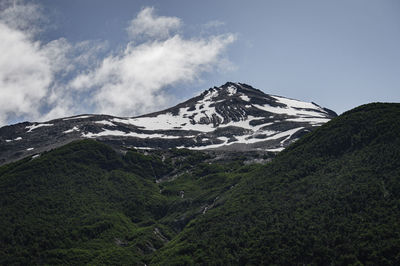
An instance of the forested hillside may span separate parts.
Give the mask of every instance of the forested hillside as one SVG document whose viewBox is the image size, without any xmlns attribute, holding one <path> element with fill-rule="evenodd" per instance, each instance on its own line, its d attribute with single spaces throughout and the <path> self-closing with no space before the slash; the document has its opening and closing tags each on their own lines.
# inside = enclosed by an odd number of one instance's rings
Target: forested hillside
<svg viewBox="0 0 400 266">
<path fill-rule="evenodd" d="M 120 154 L 104 144 L 88 140 L 75 142 L 34 158 L 30 158 L 0 167 L 0 264 L 66 264 L 161 265 L 198 264 L 235 265 L 285 264 L 352 264 L 391 265 L 400 263 L 400 104 L 369 104 L 354 109 L 336 118 L 295 142 L 269 163 L 246 165 L 240 153 L 230 161 L 216 162 L 211 154 L 176 149 L 145 154 L 134 150 Z"/>
<path fill-rule="evenodd" d="M 338 264 L 397 265 L 400 261 L 400 104 L 369 104 L 350 111 L 333 120 L 300 140 L 283 152 L 271 163 L 244 175 L 240 182 L 229 194 L 221 206 L 212 210 L 192 223 L 177 237 L 157 253 L 152 262 L 160 264 L 181 262 L 207 264 L 278 264 L 282 265 L 305 264 Z"/>
<path fill-rule="evenodd" d="M 189 221 L 200 215 L 214 203 L 216 197 L 238 182 L 239 176 L 229 172 L 241 167 L 244 157 L 221 164 L 211 164 L 205 161 L 211 157 L 205 153 L 174 149 L 167 151 L 154 152 L 148 156 L 134 150 L 121 155 L 102 143 L 90 140 L 85 140 L 72 143 L 56 150 L 43 154 L 39 157 L 34 156 L 0 168 L 0 222 L 0 265 L 17 264 L 142 264 L 149 259 L 151 255 L 181 231 Z"/>
</svg>

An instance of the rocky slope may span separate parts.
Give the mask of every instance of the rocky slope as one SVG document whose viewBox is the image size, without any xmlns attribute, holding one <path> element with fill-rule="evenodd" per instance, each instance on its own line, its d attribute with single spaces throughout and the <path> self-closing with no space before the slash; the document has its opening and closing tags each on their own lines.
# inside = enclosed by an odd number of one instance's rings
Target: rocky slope
<svg viewBox="0 0 400 266">
<path fill-rule="evenodd" d="M 0 128 L 0 165 L 27 156 L 37 156 L 42 152 L 58 147 L 77 139 L 92 138 L 105 142 L 119 148 L 130 147 L 141 149 L 164 149 L 168 148 L 211 149 L 240 151 L 259 150 L 276 152 L 280 151 L 304 134 L 325 123 L 337 115 L 332 111 L 313 103 L 308 103 L 279 96 L 269 95 L 246 84 L 229 82 L 222 86 L 211 88 L 200 95 L 166 110 L 142 116 L 130 118 L 115 117 L 107 115 L 83 115 L 58 119 L 42 123 L 35 123 L 26 122 Z"/>
</svg>

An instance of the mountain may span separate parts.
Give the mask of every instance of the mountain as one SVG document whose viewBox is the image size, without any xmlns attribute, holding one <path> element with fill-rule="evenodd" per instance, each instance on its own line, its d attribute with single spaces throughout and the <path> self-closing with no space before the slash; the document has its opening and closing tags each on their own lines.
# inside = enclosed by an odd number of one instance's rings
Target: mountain
<svg viewBox="0 0 400 266">
<path fill-rule="evenodd" d="M 0 163 L 4 164 L 30 155 L 34 156 L 43 152 L 66 144 L 74 140 L 89 138 L 98 140 L 120 149 L 132 148 L 149 149 L 187 148 L 201 150 L 206 149 L 240 151 L 257 150 L 277 152 L 282 150 L 301 136 L 337 116 L 333 111 L 321 107 L 314 103 L 308 103 L 279 96 L 269 95 L 246 84 L 229 82 L 222 86 L 211 88 L 200 95 L 166 110 L 133 118 L 124 118 L 105 115 L 82 115 L 54 120 L 42 123 L 34 123 L 26 122 L 0 128 Z"/>
<path fill-rule="evenodd" d="M 33 158 L 29 157 L 0 167 L 0 265 L 38 264 L 145 265 L 293 265 L 305 264 L 354 265 L 398 265 L 400 261 L 400 118 L 400 104 L 368 104 L 349 111 L 319 127 L 290 145 L 267 164 L 245 164 L 241 151 L 230 161 L 213 163 L 212 153 L 180 149 L 117 152 L 108 145 L 92 139 L 78 140 Z"/>
</svg>

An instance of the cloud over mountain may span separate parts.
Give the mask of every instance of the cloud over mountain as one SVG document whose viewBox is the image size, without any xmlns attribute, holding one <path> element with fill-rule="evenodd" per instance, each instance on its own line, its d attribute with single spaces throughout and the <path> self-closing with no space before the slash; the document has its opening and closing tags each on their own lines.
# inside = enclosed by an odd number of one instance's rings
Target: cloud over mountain
<svg viewBox="0 0 400 266">
<path fill-rule="evenodd" d="M 168 96 L 164 94 L 163 87 L 184 81 L 193 81 L 203 72 L 209 70 L 218 63 L 219 56 L 224 48 L 235 39 L 232 35 L 222 36 L 214 36 L 209 39 L 193 40 L 187 40 L 177 35 L 162 41 L 151 41 L 135 46 L 132 42 L 128 44 L 123 52 L 116 56 L 109 56 L 104 59 L 99 67 L 85 74 L 77 76 L 71 83 L 72 88 L 83 90 L 94 87 L 96 93 L 93 99 L 96 111 L 111 114 L 132 115 L 154 110 L 154 106 L 161 106 L 165 107 L 168 103 Z"/>
<path fill-rule="evenodd" d="M 0 124 L 6 123 L 8 119 L 17 116 L 27 115 L 35 117 L 39 115 L 37 107 L 40 105 L 40 101 L 45 97 L 48 89 L 53 79 L 53 73 L 48 55 L 45 48 L 40 42 L 36 41 L 32 38 L 32 34 L 36 30 L 24 21 L 23 17 L 29 18 L 38 16 L 36 6 L 30 5 L 22 7 L 10 7 L 1 11 L 0 16 L 0 52 L 2 56 L 0 56 Z"/>
<path fill-rule="evenodd" d="M 183 24 L 178 17 L 157 16 L 153 7 L 144 8 L 131 21 L 127 30 L 131 39 L 119 50 L 110 49 L 104 54 L 104 42 L 88 40 L 80 43 L 72 43 L 64 38 L 56 39 L 46 43 L 40 40 L 39 32 L 46 19 L 38 5 L 11 2 L 0 7 L 0 53 L 4 55 L 0 59 L 0 125 L 23 119 L 42 120 L 80 113 L 108 113 L 113 115 L 130 116 L 166 107 L 171 99 L 165 92 L 165 88 L 184 82 L 192 82 L 201 77 L 202 73 L 217 69 L 228 60 L 222 55 L 228 45 L 235 41 L 234 34 L 212 35 L 188 39 L 180 32 Z"/>
</svg>

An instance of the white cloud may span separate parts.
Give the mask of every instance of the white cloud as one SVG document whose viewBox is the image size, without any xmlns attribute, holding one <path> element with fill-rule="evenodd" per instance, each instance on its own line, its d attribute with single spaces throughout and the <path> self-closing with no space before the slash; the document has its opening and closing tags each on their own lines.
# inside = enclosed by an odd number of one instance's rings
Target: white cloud
<svg viewBox="0 0 400 266">
<path fill-rule="evenodd" d="M 153 8 L 145 8 L 132 20 L 130 31 L 132 35 L 145 34 L 157 40 L 151 39 L 136 46 L 132 40 L 121 54 L 105 57 L 100 66 L 84 74 L 78 76 L 69 84 L 76 90 L 88 90 L 92 92 L 93 98 L 92 104 L 96 112 L 124 116 L 131 116 L 157 110 L 170 105 L 170 97 L 164 92 L 165 88 L 179 83 L 197 80 L 201 74 L 214 68 L 230 66 L 229 61 L 221 55 L 226 47 L 235 40 L 235 36 L 231 34 L 221 35 L 198 39 L 186 39 L 179 35 L 170 36 L 170 31 L 179 27 L 181 22 L 178 18 L 164 17 L 156 17 L 153 13 Z"/>
<path fill-rule="evenodd" d="M 154 16 L 154 7 L 147 7 L 142 10 L 130 23 L 129 27 L 127 29 L 128 33 L 131 38 L 141 37 L 160 38 L 165 38 L 169 36 L 173 32 L 181 27 L 181 20 L 176 17 Z"/>
<path fill-rule="evenodd" d="M 0 22 L 0 91 L 1 95 L 0 100 L 0 124 L 4 124 L 9 117 L 26 115 L 30 117 L 38 116 L 38 107 L 42 98 L 46 96 L 46 88 L 52 83 L 52 72 L 49 61 L 45 54 L 41 49 L 40 44 L 31 40 L 21 31 L 15 30 Z"/>
<path fill-rule="evenodd" d="M 43 21 L 39 6 L 26 5 L 20 2 L 16 5 L 0 6 L 0 69 L 0 126 L 16 119 L 33 120 L 46 120 L 74 114 L 95 112 L 123 116 L 131 116 L 157 110 L 171 105 L 173 98 L 165 92 L 167 88 L 180 83 L 197 81 L 204 72 L 219 70 L 231 65 L 223 54 L 228 45 L 236 39 L 232 34 L 210 36 L 194 39 L 187 39 L 175 32 L 183 25 L 179 18 L 156 16 L 153 8 L 144 8 L 131 22 L 128 32 L 131 37 L 139 38 L 140 44 L 135 44 L 136 39 L 129 42 L 121 52 L 112 51 L 101 58 L 100 54 L 104 54 L 106 43 L 101 41 L 88 41 L 72 44 L 63 38 L 44 43 L 36 40 L 39 26 Z M 24 15 L 32 15 L 39 24 L 30 18 L 24 22 Z"/>
<path fill-rule="evenodd" d="M 65 39 L 57 39 L 44 44 L 34 39 L 40 31 L 41 24 L 44 20 L 39 6 L 15 1 L 6 3 L 2 2 L 0 6 L 0 119 L 0 125 L 5 125 L 8 121 L 17 119 L 32 120 L 40 119 L 44 116 L 53 118 L 49 114 L 65 115 L 74 113 L 76 110 L 72 96 L 61 80 L 85 59 L 75 53 L 76 48 L 82 45 L 72 45 Z M 86 57 L 90 56 L 90 49 L 82 49 Z"/>
<path fill-rule="evenodd" d="M 7 25 L 12 29 L 22 31 L 26 34 L 31 36 L 43 30 L 43 27 L 46 21 L 44 16 L 42 16 L 41 10 L 40 6 L 30 3 L 23 3 L 23 1 L 15 0 L 3 0 L 0 5 L 1 22 Z"/>
<path fill-rule="evenodd" d="M 81 112 L 91 112 L 92 108 L 88 104 L 88 95 L 76 91 L 69 85 L 69 81 L 77 75 L 76 73 L 91 66 L 97 62 L 97 57 L 99 53 L 104 51 L 106 46 L 105 42 L 85 41 L 73 45 L 69 43 L 64 39 L 58 39 L 47 44 L 42 47 L 50 61 L 51 67 L 54 72 L 54 78 L 52 84 L 48 88 L 46 97 L 42 101 L 42 105 L 47 111 L 43 113 L 38 119 L 43 120 L 47 120 L 80 113 Z"/>
<path fill-rule="evenodd" d="M 236 38 L 232 35 L 226 35 L 214 36 L 208 39 L 192 40 L 187 40 L 177 35 L 162 41 L 149 42 L 136 46 L 129 44 L 120 56 L 110 56 L 104 59 L 100 67 L 86 74 L 78 76 L 71 84 L 76 89 L 84 89 L 95 87 L 97 91 L 94 100 L 98 112 L 110 114 L 130 116 L 155 110 L 168 104 L 168 99 L 162 91 L 166 87 L 181 82 L 193 81 L 198 78 L 201 73 L 219 65 L 221 53 Z M 225 60 L 220 60 L 225 64 Z"/>
</svg>

